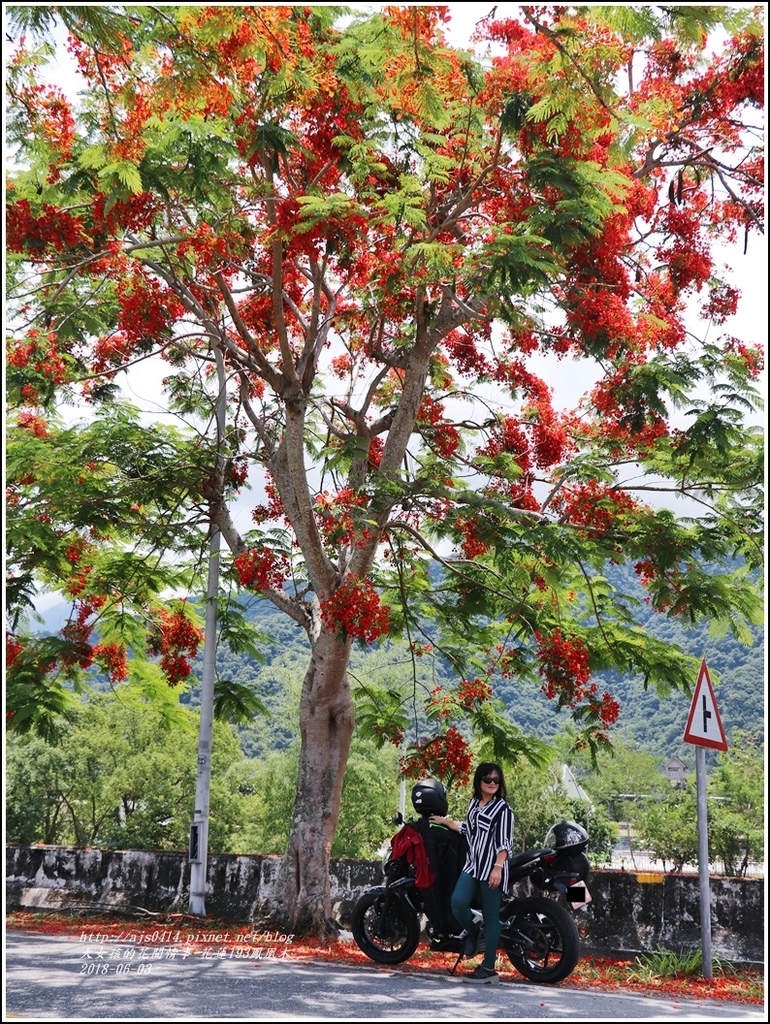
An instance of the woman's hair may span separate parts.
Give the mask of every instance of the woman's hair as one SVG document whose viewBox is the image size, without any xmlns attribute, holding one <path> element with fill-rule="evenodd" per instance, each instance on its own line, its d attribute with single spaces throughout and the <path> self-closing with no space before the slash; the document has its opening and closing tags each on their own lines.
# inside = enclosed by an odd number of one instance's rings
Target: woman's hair
<svg viewBox="0 0 770 1024">
<path fill-rule="evenodd" d="M 500 777 L 500 783 L 496 792 L 502 799 L 507 799 L 507 792 L 505 780 L 502 769 L 498 764 L 490 762 L 482 762 L 477 767 L 474 774 L 473 785 L 473 793 L 475 798 L 480 800 L 482 795 L 481 790 L 481 781 L 483 777 L 494 774 Z"/>
</svg>

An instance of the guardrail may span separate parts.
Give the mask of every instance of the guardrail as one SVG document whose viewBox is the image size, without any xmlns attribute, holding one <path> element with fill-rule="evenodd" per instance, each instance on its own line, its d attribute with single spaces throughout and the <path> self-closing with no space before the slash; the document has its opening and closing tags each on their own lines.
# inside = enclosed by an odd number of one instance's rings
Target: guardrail
<svg viewBox="0 0 770 1024">
<path fill-rule="evenodd" d="M 601 866 L 609 869 L 648 872 L 670 872 L 672 868 L 670 862 L 665 862 L 650 855 L 650 852 L 616 848 L 612 855 L 611 859 Z M 745 877 L 756 878 L 765 878 L 765 862 L 749 863 Z M 698 874 L 698 864 L 685 864 L 678 873 L 683 874 Z M 709 866 L 712 874 L 719 875 L 726 875 L 723 866 L 718 862 Z"/>
</svg>

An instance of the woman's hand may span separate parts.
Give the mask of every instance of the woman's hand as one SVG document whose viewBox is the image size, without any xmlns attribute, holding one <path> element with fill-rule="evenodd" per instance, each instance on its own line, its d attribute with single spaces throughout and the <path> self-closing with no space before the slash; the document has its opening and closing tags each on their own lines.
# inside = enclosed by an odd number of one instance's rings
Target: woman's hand
<svg viewBox="0 0 770 1024">
<path fill-rule="evenodd" d="M 487 883 L 490 888 L 497 888 L 501 885 L 502 877 L 502 865 L 494 864 Z"/>
<path fill-rule="evenodd" d="M 447 817 L 436 815 L 431 815 L 428 820 L 432 823 L 437 824 L 459 831 L 459 825 L 453 820 Z"/>
</svg>

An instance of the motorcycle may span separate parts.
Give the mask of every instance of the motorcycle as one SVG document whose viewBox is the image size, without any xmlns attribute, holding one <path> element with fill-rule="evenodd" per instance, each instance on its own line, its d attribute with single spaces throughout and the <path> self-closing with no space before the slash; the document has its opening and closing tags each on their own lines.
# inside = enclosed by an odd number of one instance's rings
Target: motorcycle
<svg viewBox="0 0 770 1024">
<path fill-rule="evenodd" d="M 423 918 L 428 918 L 424 933 L 432 950 L 459 954 L 450 974 L 455 972 L 464 954 L 466 933 L 452 916 L 448 902 L 462 863 L 459 856 L 447 857 L 452 839 L 464 843 L 456 833 L 447 829 L 437 850 L 438 827 L 429 824 L 429 813 L 447 813 L 433 808 L 416 821 L 404 824 L 400 813 L 394 821 L 402 826 L 383 857 L 385 884 L 367 890 L 354 905 L 351 918 L 352 933 L 357 946 L 374 962 L 393 965 L 406 961 L 415 953 L 423 933 Z M 573 911 L 591 901 L 585 881 L 590 869 L 585 853 L 589 836 L 576 822 L 560 821 L 550 830 L 544 847 L 524 851 L 509 858 L 509 887 L 528 879 L 536 888 L 555 895 L 514 896 L 504 892 L 501 910 L 501 945 L 511 964 L 527 979 L 542 983 L 558 983 L 572 972 L 579 961 L 579 934 L 573 915 L 556 899 L 562 895 Z M 480 910 L 472 910 L 479 933 L 477 952 L 483 949 L 483 924 Z M 441 860 L 452 860 L 454 867 L 442 874 Z M 420 848 L 420 839 L 424 843 L 429 875 Z M 436 880 L 431 884 L 425 884 L 432 874 Z"/>
</svg>

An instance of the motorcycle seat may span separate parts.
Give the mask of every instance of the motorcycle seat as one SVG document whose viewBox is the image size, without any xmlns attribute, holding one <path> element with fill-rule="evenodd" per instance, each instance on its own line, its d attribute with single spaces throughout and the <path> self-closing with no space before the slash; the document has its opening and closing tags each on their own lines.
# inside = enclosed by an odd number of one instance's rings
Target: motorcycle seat
<svg viewBox="0 0 770 1024">
<path fill-rule="evenodd" d="M 549 848 L 544 848 L 540 849 L 535 849 L 527 850 L 515 855 L 510 856 L 508 862 L 510 872 L 517 872 L 524 868 L 528 867 L 540 859 L 545 854 L 554 852 Z"/>
</svg>

